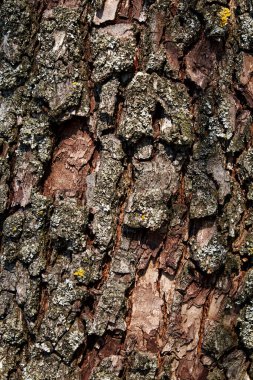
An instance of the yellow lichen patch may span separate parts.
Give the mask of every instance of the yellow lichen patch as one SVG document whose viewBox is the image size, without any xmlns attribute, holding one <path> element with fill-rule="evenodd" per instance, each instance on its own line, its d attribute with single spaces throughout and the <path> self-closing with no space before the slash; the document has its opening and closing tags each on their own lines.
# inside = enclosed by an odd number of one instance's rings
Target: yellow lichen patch
<svg viewBox="0 0 253 380">
<path fill-rule="evenodd" d="M 85 273 L 85 270 L 84 269 L 80 267 L 80 268 L 77 269 L 73 274 L 74 276 L 79 277 L 84 277 Z"/>
<path fill-rule="evenodd" d="M 72 85 L 75 86 L 80 86 L 80 83 L 78 82 L 72 82 Z"/>
<path fill-rule="evenodd" d="M 249 247 L 251 248 L 248 248 L 248 253 L 249 255 L 253 255 L 253 247 Z"/>
<path fill-rule="evenodd" d="M 229 8 L 223 7 L 221 11 L 219 12 L 220 22 L 221 26 L 223 27 L 227 25 L 228 21 L 228 20 L 231 16 L 231 12 Z"/>
</svg>

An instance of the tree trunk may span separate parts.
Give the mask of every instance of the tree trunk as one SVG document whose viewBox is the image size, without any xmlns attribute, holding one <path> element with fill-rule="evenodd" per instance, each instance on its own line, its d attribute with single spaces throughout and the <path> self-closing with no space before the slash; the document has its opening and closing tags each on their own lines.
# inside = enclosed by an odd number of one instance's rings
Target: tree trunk
<svg viewBox="0 0 253 380">
<path fill-rule="evenodd" d="M 0 312 L 0 380 L 6 380 L 142 380 L 253 380 L 253 183 L 252 112 L 253 104 L 253 0 L 44 0 L 0 0 L 1 61 L 0 66 L 0 118 L 1 174 L 0 191 L 1 233 Z"/>
</svg>

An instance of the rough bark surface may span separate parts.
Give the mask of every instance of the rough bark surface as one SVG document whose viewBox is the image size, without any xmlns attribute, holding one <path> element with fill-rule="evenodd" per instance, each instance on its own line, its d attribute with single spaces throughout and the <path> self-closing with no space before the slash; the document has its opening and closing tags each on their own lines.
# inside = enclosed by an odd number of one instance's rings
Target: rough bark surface
<svg viewBox="0 0 253 380">
<path fill-rule="evenodd" d="M 252 122 L 253 92 L 253 2 L 248 0 L 0 0 L 0 7 L 0 217 L 1 226 L 0 319 L 0 380 L 154 380 L 253 380 L 253 172 Z"/>
</svg>

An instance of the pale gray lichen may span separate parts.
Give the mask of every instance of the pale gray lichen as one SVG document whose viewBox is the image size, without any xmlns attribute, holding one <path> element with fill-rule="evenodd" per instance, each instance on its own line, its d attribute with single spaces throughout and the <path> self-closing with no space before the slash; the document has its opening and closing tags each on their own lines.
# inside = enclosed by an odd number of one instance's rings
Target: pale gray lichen
<svg viewBox="0 0 253 380">
<path fill-rule="evenodd" d="M 128 141 L 136 142 L 143 136 L 152 136 L 153 132 L 152 123 L 152 113 L 154 112 L 156 103 L 154 97 L 153 81 L 151 75 L 140 72 L 135 75 L 135 76 L 129 85 L 127 89 L 126 96 L 126 104 L 127 104 L 124 108 L 122 117 L 118 132 L 120 137 L 122 137 Z"/>
<path fill-rule="evenodd" d="M 8 200 L 9 191 L 8 180 L 9 182 L 10 170 L 10 166 L 8 161 L 8 157 L 0 157 L 0 214 L 2 214 L 6 208 Z"/>
<path fill-rule="evenodd" d="M 64 362 L 68 363 L 69 364 L 73 358 L 74 355 L 76 351 L 80 346 L 84 344 L 85 336 L 84 330 L 84 326 L 76 320 L 74 323 L 58 342 L 55 348 L 56 352 L 63 358 Z"/>
<path fill-rule="evenodd" d="M 218 237 L 214 236 L 208 243 L 208 244 L 202 247 L 198 247 L 198 245 L 193 241 L 192 248 L 192 256 L 194 260 L 203 271 L 210 274 L 216 271 L 225 263 L 227 250 L 219 241 Z"/>
<path fill-rule="evenodd" d="M 34 350 L 31 354 L 29 358 L 25 358 L 21 363 L 21 368 L 22 378 L 25 380 L 45 380 L 45 378 L 48 380 L 77 379 L 79 378 L 80 371 L 79 368 L 74 368 L 62 362 L 58 355 L 54 354 L 49 355 L 47 354 L 42 355 L 38 350 Z"/>
<path fill-rule="evenodd" d="M 93 323 L 89 331 L 89 334 L 96 334 L 102 336 L 106 330 L 120 330 L 124 333 L 126 326 L 121 314 L 122 310 L 125 305 L 125 292 L 127 287 L 126 283 L 112 273 L 109 280 L 106 283 L 102 290 L 103 292 L 99 300 L 94 317 Z"/>
<path fill-rule="evenodd" d="M 25 328 L 25 323 L 23 319 L 24 318 L 20 318 L 21 311 L 18 306 L 14 303 L 11 307 L 8 312 L 8 314 L 5 319 L 0 321 L 0 329 L 1 339 L 3 343 L 3 344 L 7 344 L 11 346 L 20 346 L 26 342 L 27 340 L 27 332 Z"/>
<path fill-rule="evenodd" d="M 95 82 L 103 81 L 114 74 L 133 69 L 133 63 L 134 59 L 136 43 L 131 24 L 117 24 L 115 25 L 111 25 L 102 29 L 95 29 L 93 32 L 91 41 L 93 48 L 92 56 L 93 56 L 94 67 L 92 75 Z"/>
<path fill-rule="evenodd" d="M 6 348 L 3 344 L 0 348 L 0 376 L 1 380 L 9 380 L 9 373 L 15 371 L 16 367 L 16 359 L 20 352 L 20 348 L 19 347 L 15 347 L 8 345 L 8 350 L 6 350 Z"/>
<path fill-rule="evenodd" d="M 246 301 L 251 300 L 253 295 L 253 268 L 250 268 L 245 277 L 237 295 L 237 298 L 236 303 L 238 304 L 242 304 Z"/>
<path fill-rule="evenodd" d="M 87 213 L 85 208 L 77 205 L 75 200 L 67 199 L 59 202 L 55 206 L 50 222 L 50 237 L 51 237 L 53 246 L 56 250 L 75 253 L 83 251 L 86 245 L 85 232 L 88 220 L 87 219 Z"/>
<path fill-rule="evenodd" d="M 48 162 L 49 158 L 51 154 L 52 146 L 52 135 L 48 121 L 46 117 L 42 117 L 38 118 L 27 118 L 23 119 L 19 137 L 19 144 L 17 152 L 17 157 L 23 156 L 23 152 L 28 151 L 34 152 L 40 162 L 44 163 Z"/>
<path fill-rule="evenodd" d="M 249 147 L 248 151 L 243 152 L 238 161 L 239 171 L 239 173 L 242 179 L 244 180 L 251 179 L 253 176 L 253 148 Z"/>
<path fill-rule="evenodd" d="M 231 139 L 236 128 L 236 102 L 231 93 L 220 93 L 218 97 L 219 102 L 218 103 L 218 118 L 220 122 L 220 131 L 217 131 L 217 136 L 229 140 Z"/>
<path fill-rule="evenodd" d="M 24 0 L 6 0 L 1 4 L 0 11 L 0 19 L 5 21 L 1 23 L 0 30 L 1 59 L 0 74 L 0 90 L 7 90 L 12 89 L 16 86 L 23 84 L 24 80 L 27 79 L 29 71 L 31 67 L 31 58 L 34 46 L 34 41 L 31 39 L 33 30 L 32 20 L 34 16 L 28 1 Z"/>
<path fill-rule="evenodd" d="M 19 240 L 21 236 L 23 227 L 24 219 L 24 211 L 18 211 L 6 218 L 3 227 L 3 241 L 4 247 L 1 256 L 1 265 L 5 265 L 13 262 L 17 259 L 19 250 Z"/>
<path fill-rule="evenodd" d="M 238 17 L 239 23 L 239 36 L 240 34 L 239 44 L 240 48 L 244 49 L 245 50 L 251 50 L 253 46 L 253 20 L 252 16 L 246 13 Z"/>
<path fill-rule="evenodd" d="M 140 142 L 136 144 L 134 158 L 141 161 L 148 160 L 150 160 L 152 155 L 153 150 L 154 148 L 152 143 L 152 139 L 147 137 L 140 140 Z"/>
<path fill-rule="evenodd" d="M 3 138 L 6 143 L 12 143 L 15 141 L 18 130 L 18 126 L 17 113 L 18 109 L 22 106 L 17 96 L 6 97 L 0 96 L 0 137 Z"/>
<path fill-rule="evenodd" d="M 247 349 L 253 349 L 253 305 L 251 301 L 250 304 L 246 306 L 242 312 L 241 320 L 239 323 L 239 325 L 240 337 L 244 345 Z"/>
<path fill-rule="evenodd" d="M 32 193 L 36 191 L 44 174 L 45 166 L 50 159 L 52 147 L 52 137 L 47 118 L 41 115 L 40 117 L 34 118 L 28 117 L 23 119 L 22 123 L 22 127 L 20 131 L 20 137 L 18 146 L 16 150 L 16 159 L 14 169 L 15 178 L 13 183 L 13 187 L 15 195 L 13 198 L 12 206 L 17 205 L 25 206 L 32 201 L 31 200 Z"/>
<path fill-rule="evenodd" d="M 121 356 L 117 355 L 111 355 L 111 356 L 104 358 L 96 368 L 92 371 L 92 376 L 91 374 L 90 380 L 102 380 L 100 379 L 107 380 L 117 380 L 123 367 L 123 359 Z"/>
<path fill-rule="evenodd" d="M 99 95 L 100 96 L 100 100 L 97 115 L 97 121 L 96 128 L 98 137 L 105 131 L 110 128 L 114 128 L 114 122 L 115 124 L 114 115 L 117 98 L 117 95 L 120 82 L 116 79 L 112 79 L 114 80 L 110 80 L 102 86 L 101 91 Z"/>
<path fill-rule="evenodd" d="M 116 226 L 115 223 L 115 219 L 118 203 L 117 191 L 120 191 L 119 187 L 120 179 L 124 169 L 122 162 L 124 154 L 120 140 L 112 135 L 108 135 L 101 138 L 102 149 L 101 153 L 100 164 L 96 172 L 87 177 L 87 205 L 92 213 L 94 214 L 94 219 L 91 228 L 95 235 L 95 240 L 101 249 L 105 249 L 113 238 Z"/>
<path fill-rule="evenodd" d="M 235 237 L 239 230 L 240 226 L 239 222 L 240 222 L 241 218 L 246 206 L 245 201 L 244 193 L 239 185 L 236 181 L 232 181 L 232 187 L 231 198 L 225 205 L 223 214 L 221 219 L 222 221 L 222 226 L 225 232 L 226 231 L 230 237 Z"/>
<path fill-rule="evenodd" d="M 2 255 L 1 261 L 3 265 L 13 262 L 17 259 L 21 260 L 24 263 L 30 265 L 35 258 L 39 260 L 41 259 L 41 255 L 45 246 L 45 240 L 44 236 L 45 232 L 45 226 L 47 218 L 47 214 L 50 203 L 46 198 L 40 194 L 33 194 L 31 201 L 31 208 L 23 211 L 20 210 L 6 218 L 3 229 L 3 239 L 5 246 Z M 42 266 L 40 270 L 44 267 Z"/>
<path fill-rule="evenodd" d="M 126 378 L 129 380 L 154 380 L 156 376 L 156 371 L 158 366 L 157 359 L 155 355 L 150 353 L 136 351 L 132 353 L 131 358 L 131 367 L 127 369 L 127 373 Z"/>
<path fill-rule="evenodd" d="M 165 33 L 167 40 L 174 44 L 178 51 L 182 54 L 185 48 L 196 41 L 199 35 L 200 30 L 201 26 L 200 22 L 197 16 L 193 13 L 188 11 L 188 12 L 184 9 L 182 12 L 171 19 L 169 21 L 166 28 Z"/>
<path fill-rule="evenodd" d="M 217 193 L 215 188 L 211 183 L 209 187 L 207 182 L 205 188 L 201 188 L 199 183 L 195 185 L 198 185 L 199 187 L 195 186 L 193 190 L 190 207 L 190 217 L 193 218 L 200 218 L 213 215 L 216 213 L 218 205 L 217 202 Z"/>
<path fill-rule="evenodd" d="M 213 326 L 207 327 L 203 338 L 203 342 L 202 346 L 204 350 L 218 359 L 227 352 L 237 345 L 238 341 L 236 335 L 231 328 L 225 326 L 221 323 Z"/>
<path fill-rule="evenodd" d="M 150 137 L 154 135 L 153 124 L 153 120 L 157 106 L 164 110 L 159 114 L 158 121 L 160 128 L 160 138 L 170 144 L 185 145 L 191 144 L 192 140 L 192 125 L 190 109 L 190 100 L 185 87 L 183 85 L 161 78 L 155 74 L 150 75 L 139 71 L 128 86 L 126 94 L 126 105 L 123 110 L 123 114 L 118 131 L 119 136 L 130 143 L 136 143 L 142 137 Z"/>
<path fill-rule="evenodd" d="M 29 272 L 21 263 L 17 262 L 16 265 L 15 270 L 17 277 L 18 281 L 16 285 L 16 294 L 15 298 L 18 305 L 24 312 L 24 316 L 26 320 L 27 325 L 31 331 L 34 327 L 34 322 L 37 315 L 39 311 L 40 299 L 40 295 L 41 291 L 39 278 L 31 278 Z"/>
<path fill-rule="evenodd" d="M 29 87 L 34 98 L 44 103 L 48 109 L 49 115 L 54 118 L 67 119 L 72 113 L 86 116 L 89 110 L 87 83 L 86 73 L 87 67 L 82 59 L 83 51 L 83 26 L 84 20 L 81 20 L 80 15 L 78 10 L 65 7 L 56 7 L 50 12 L 44 12 L 38 37 L 40 43 L 40 47 L 35 60 L 35 64 L 37 68 L 36 75 L 33 76 L 29 83 Z"/>
<path fill-rule="evenodd" d="M 48 300 L 49 307 L 45 314 L 39 330 L 36 335 L 36 346 L 42 355 L 49 352 L 52 353 L 58 344 L 59 351 L 62 351 L 62 355 L 65 355 L 67 361 L 71 360 L 74 353 L 78 346 L 84 343 L 85 337 L 84 330 L 81 326 L 77 328 L 80 333 L 76 331 L 76 326 L 71 330 L 71 327 L 76 319 L 77 315 L 80 311 L 76 306 L 85 300 L 87 296 L 87 292 L 85 287 L 79 285 L 75 280 L 63 275 L 62 272 L 57 272 L 57 264 L 44 278 L 44 282 L 48 285 L 47 287 L 50 294 Z M 66 341 L 71 337 L 70 331 L 75 332 L 75 341 L 72 346 L 69 343 L 65 349 L 63 341 L 59 343 L 66 333 Z M 77 343 L 77 335 L 81 340 Z M 59 280 L 62 276 L 63 280 Z M 81 333 L 83 338 L 80 337 Z"/>
<path fill-rule="evenodd" d="M 129 197 L 125 212 L 124 223 L 127 226 L 133 228 L 147 228 L 153 230 L 157 230 L 165 223 L 168 218 L 168 211 L 167 204 L 172 194 L 176 191 L 178 183 L 177 171 L 171 160 L 166 153 L 161 151 L 152 161 L 136 163 L 134 165 L 134 173 L 135 181 L 132 193 Z"/>
</svg>

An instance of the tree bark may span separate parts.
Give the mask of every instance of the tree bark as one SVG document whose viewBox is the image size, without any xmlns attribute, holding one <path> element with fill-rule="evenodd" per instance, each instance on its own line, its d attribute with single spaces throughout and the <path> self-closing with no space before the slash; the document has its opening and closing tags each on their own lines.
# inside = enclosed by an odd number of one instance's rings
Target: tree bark
<svg viewBox="0 0 253 380">
<path fill-rule="evenodd" d="M 0 165 L 1 261 L 0 284 L 0 380 L 113 380 L 117 378 L 127 380 L 253 380 L 253 217 L 253 150 L 252 146 L 253 70 L 253 4 L 251 0 L 44 0 L 0 0 L 1 61 L 0 66 Z"/>
</svg>

